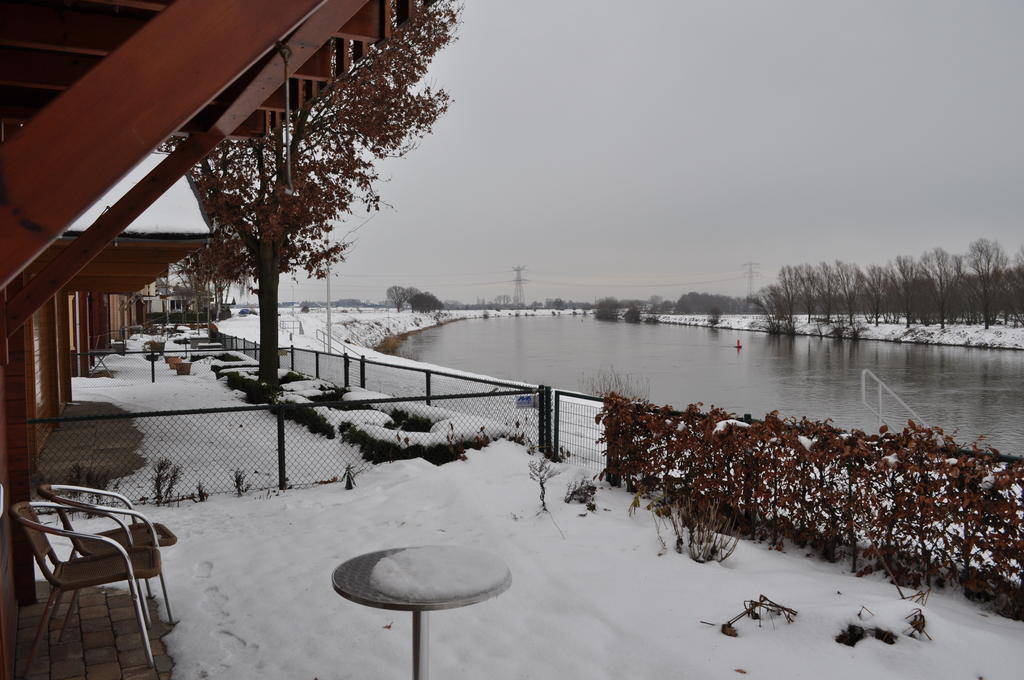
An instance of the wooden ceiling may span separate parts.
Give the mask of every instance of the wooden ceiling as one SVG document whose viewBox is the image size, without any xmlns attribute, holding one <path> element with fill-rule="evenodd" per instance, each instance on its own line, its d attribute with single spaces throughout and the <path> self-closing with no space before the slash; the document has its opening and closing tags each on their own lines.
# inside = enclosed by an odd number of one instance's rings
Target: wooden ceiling
<svg viewBox="0 0 1024 680">
<path fill-rule="evenodd" d="M 147 22 L 175 1 L 168 0 L 0 0 L 0 142 L 12 135 L 38 112 L 144 26 Z M 409 0 L 392 3 L 387 0 L 368 0 L 354 16 L 336 30 L 332 38 L 301 65 L 290 80 L 291 108 L 298 108 L 306 97 L 320 89 L 333 74 L 346 71 L 375 44 L 389 37 L 393 26 L 407 20 L 413 3 Z M 234 130 L 232 137 L 261 136 L 278 124 L 285 107 L 285 86 L 281 86 Z M 230 89 L 211 102 L 180 129 L 183 133 L 204 131 L 220 114 L 232 95 Z"/>
<path fill-rule="evenodd" d="M 76 290 L 113 293 L 132 293 L 140 290 L 164 274 L 170 265 L 180 260 L 195 250 L 201 244 L 195 241 L 187 242 L 135 242 L 128 240 L 120 240 L 115 244 L 110 245 L 79 271 L 64 287 L 68 290 Z M 73 239 L 61 239 L 51 244 L 25 271 L 31 276 L 36 275 L 65 249 L 73 245 Z"/>
</svg>

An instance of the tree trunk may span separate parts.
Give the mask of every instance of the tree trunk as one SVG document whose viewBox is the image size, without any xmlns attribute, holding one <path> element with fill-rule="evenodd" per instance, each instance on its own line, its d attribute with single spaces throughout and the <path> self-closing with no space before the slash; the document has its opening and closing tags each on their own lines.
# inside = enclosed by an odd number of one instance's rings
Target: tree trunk
<svg viewBox="0 0 1024 680">
<path fill-rule="evenodd" d="M 280 272 L 274 244 L 269 240 L 261 239 L 259 244 L 258 261 L 258 294 L 260 325 L 259 380 L 276 389 L 278 382 L 279 357 L 278 352 L 278 301 Z"/>
</svg>

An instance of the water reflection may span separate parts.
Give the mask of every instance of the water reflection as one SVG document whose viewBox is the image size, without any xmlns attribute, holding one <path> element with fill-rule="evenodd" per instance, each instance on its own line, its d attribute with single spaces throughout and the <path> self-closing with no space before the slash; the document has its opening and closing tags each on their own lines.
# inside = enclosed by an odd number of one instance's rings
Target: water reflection
<svg viewBox="0 0 1024 680">
<path fill-rule="evenodd" d="M 860 370 L 870 368 L 928 422 L 959 431 L 965 439 L 988 433 L 988 442 L 1009 452 L 1024 452 L 1024 427 L 1021 423 L 1024 352 L 781 336 L 676 326 L 598 322 L 588 317 L 562 315 L 463 321 L 414 335 L 402 346 L 403 355 L 423 361 L 503 377 L 580 390 L 586 377 L 613 366 L 616 370 L 645 376 L 650 380 L 652 401 L 680 406 L 693 402 L 718 405 L 735 412 L 758 414 L 777 409 L 784 415 L 830 418 L 842 426 L 873 428 L 877 422 L 861 403 Z M 894 411 L 894 424 L 906 417 Z M 737 353 L 735 342 L 740 339 L 744 348 Z M 887 399 L 886 409 L 897 408 Z"/>
</svg>

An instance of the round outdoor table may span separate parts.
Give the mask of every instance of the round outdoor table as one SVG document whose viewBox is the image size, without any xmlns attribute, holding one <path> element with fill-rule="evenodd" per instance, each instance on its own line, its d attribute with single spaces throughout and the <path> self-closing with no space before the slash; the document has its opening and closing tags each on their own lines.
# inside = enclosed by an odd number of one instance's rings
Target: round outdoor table
<svg viewBox="0 0 1024 680">
<path fill-rule="evenodd" d="M 333 571 L 332 582 L 335 592 L 354 602 L 371 607 L 392 610 L 411 611 L 413 618 L 413 680 L 428 680 L 429 673 L 428 669 L 429 659 L 428 649 L 429 633 L 427 612 L 467 606 L 498 596 L 511 586 L 511 572 L 503 565 L 505 574 L 478 588 L 466 589 L 456 595 L 445 597 L 417 597 L 412 595 L 397 597 L 381 592 L 371 584 L 371 575 L 378 562 L 399 552 L 410 551 L 410 555 L 415 555 L 416 548 L 430 548 L 436 558 L 437 551 L 443 551 L 445 558 L 456 562 L 465 557 L 467 562 L 480 555 L 480 551 L 460 547 L 440 546 L 418 546 L 405 548 L 396 548 L 367 553 L 344 562 Z"/>
</svg>

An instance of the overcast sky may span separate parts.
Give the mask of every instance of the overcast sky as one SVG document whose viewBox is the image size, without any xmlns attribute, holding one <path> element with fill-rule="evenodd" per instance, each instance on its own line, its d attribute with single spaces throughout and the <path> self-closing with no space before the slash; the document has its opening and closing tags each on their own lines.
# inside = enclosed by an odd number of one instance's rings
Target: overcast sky
<svg viewBox="0 0 1024 680">
<path fill-rule="evenodd" d="M 431 79 L 451 92 L 455 105 L 417 150 L 384 166 L 383 198 L 392 205 L 363 227 L 348 261 L 336 267 L 333 296 L 381 300 L 388 285 L 408 285 L 467 302 L 512 293 L 512 266 L 526 265 L 526 300 L 560 297 L 587 300 L 606 295 L 674 298 L 690 289 L 745 295 L 744 262 L 759 262 L 758 286 L 770 282 L 781 264 L 839 258 L 865 264 L 940 246 L 961 253 L 979 235 L 995 239 L 1014 252 L 1024 241 L 1024 3 L 987 1 L 657 0 L 466 0 L 460 39 L 436 60 Z M 297 285 L 297 298 L 322 298 L 323 283 Z M 282 300 L 291 299 L 291 281 L 282 281 Z"/>
</svg>

